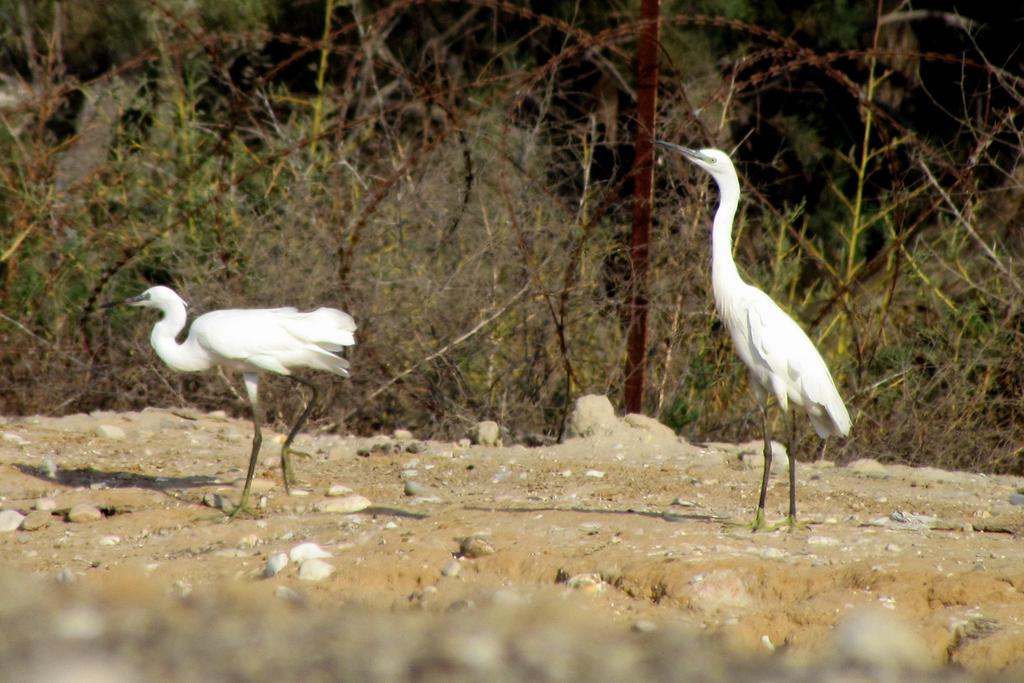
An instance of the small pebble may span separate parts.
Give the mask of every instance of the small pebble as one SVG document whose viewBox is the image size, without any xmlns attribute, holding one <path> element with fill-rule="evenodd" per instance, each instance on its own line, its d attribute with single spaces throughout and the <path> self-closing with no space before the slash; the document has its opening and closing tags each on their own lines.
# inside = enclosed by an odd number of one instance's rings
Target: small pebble
<svg viewBox="0 0 1024 683">
<path fill-rule="evenodd" d="M 607 588 L 607 584 L 603 580 L 600 574 L 596 573 L 586 573 L 570 577 L 565 582 L 568 587 L 577 590 L 587 593 L 601 593 Z"/>
<path fill-rule="evenodd" d="M 53 517 L 49 511 L 39 510 L 34 510 L 24 517 L 21 523 L 20 528 L 27 531 L 32 531 L 44 528 L 52 522 Z"/>
<path fill-rule="evenodd" d="M 227 496 L 211 492 L 206 494 L 203 498 L 203 504 L 212 508 L 225 511 L 229 511 L 234 509 L 235 505 Z"/>
<path fill-rule="evenodd" d="M 407 496 L 419 496 L 427 493 L 427 487 L 413 480 L 407 480 L 404 485 L 404 494 Z"/>
<path fill-rule="evenodd" d="M 893 543 L 889 543 L 884 546 L 884 550 L 887 552 L 896 553 L 900 552 L 901 548 L 897 544 Z"/>
<path fill-rule="evenodd" d="M 633 623 L 631 627 L 634 632 L 643 633 L 650 633 L 656 631 L 658 627 L 656 623 L 650 620 L 644 619 L 640 619 Z"/>
<path fill-rule="evenodd" d="M 302 561 L 299 568 L 299 579 L 307 581 L 320 581 L 330 576 L 335 570 L 333 566 L 321 559 L 313 558 Z"/>
<path fill-rule="evenodd" d="M 463 539 L 460 543 L 460 554 L 466 558 L 473 559 L 494 554 L 495 550 L 493 546 L 481 537 L 477 536 L 472 536 Z"/>
<path fill-rule="evenodd" d="M 318 544 L 311 542 L 304 542 L 293 547 L 289 553 L 289 557 L 292 562 L 299 563 L 312 559 L 319 559 L 332 557 L 331 553 L 321 548 Z"/>
<path fill-rule="evenodd" d="M 314 504 L 314 510 L 323 513 L 337 513 L 346 514 L 359 512 L 372 506 L 372 502 L 367 498 L 358 494 L 350 494 L 342 497 L 332 498 L 320 501 Z"/>
<path fill-rule="evenodd" d="M 450 558 L 444 565 L 441 570 L 442 576 L 449 577 L 455 577 L 461 572 L 461 564 L 456 558 Z"/>
<path fill-rule="evenodd" d="M 327 497 L 339 497 L 344 496 L 353 492 L 351 488 L 340 484 L 332 484 L 326 493 Z"/>
<path fill-rule="evenodd" d="M 80 503 L 71 507 L 67 515 L 68 522 L 77 523 L 93 522 L 102 519 L 103 515 L 101 511 L 93 505 L 86 503 Z"/>
<path fill-rule="evenodd" d="M 17 530 L 21 525 L 26 517 L 16 510 L 7 509 L 0 512 L 0 532 L 11 532 Z"/>
<path fill-rule="evenodd" d="M 272 555 L 268 558 L 263 573 L 264 577 L 269 578 L 278 574 L 289 562 L 288 554 L 281 552 Z"/>
<path fill-rule="evenodd" d="M 762 646 L 769 652 L 774 652 L 776 648 L 767 634 L 763 634 L 760 639 Z"/>
<path fill-rule="evenodd" d="M 56 507 L 56 501 L 52 498 L 45 497 L 37 499 L 34 503 L 34 509 L 40 511 L 53 511 Z"/>
<path fill-rule="evenodd" d="M 592 478 L 597 478 L 599 479 L 604 477 L 606 475 L 603 471 L 595 469 L 590 469 L 586 471 L 584 476 Z"/>
<path fill-rule="evenodd" d="M 393 437 L 398 440 L 410 440 L 414 438 L 412 432 L 406 429 L 395 429 L 393 433 Z"/>
<path fill-rule="evenodd" d="M 126 438 L 126 434 L 125 430 L 118 426 L 106 424 L 100 424 L 95 429 L 95 433 L 100 437 L 112 440 L 123 440 Z"/>
<path fill-rule="evenodd" d="M 98 540 L 97 543 L 102 546 L 113 546 L 119 544 L 121 540 L 119 536 L 113 535 L 105 535 Z"/>
</svg>

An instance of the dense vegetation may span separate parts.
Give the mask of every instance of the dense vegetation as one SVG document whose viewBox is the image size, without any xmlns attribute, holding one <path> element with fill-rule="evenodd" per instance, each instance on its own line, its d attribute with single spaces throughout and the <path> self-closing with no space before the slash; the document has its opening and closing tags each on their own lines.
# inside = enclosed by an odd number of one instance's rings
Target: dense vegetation
<svg viewBox="0 0 1024 683">
<path fill-rule="evenodd" d="M 177 287 L 198 312 L 232 305 L 336 305 L 352 312 L 360 324 L 352 379 L 332 384 L 320 424 L 359 432 L 403 426 L 437 436 L 461 435 L 475 419 L 496 418 L 518 439 L 558 438 L 569 402 L 583 391 L 621 398 L 628 280 L 637 3 L 454 1 L 116 0 L 100 3 L 2 0 L 0 18 L 0 411 L 53 413 L 175 404 L 244 409 L 245 401 L 224 377 L 172 375 L 147 347 L 152 318 L 139 311 L 98 312 L 98 303 L 163 282 Z M 854 434 L 832 454 L 1020 473 L 1024 448 L 1024 340 L 1022 245 L 1024 84 L 1013 3 L 989 3 L 957 15 L 948 3 L 820 1 L 663 1 L 659 136 L 732 151 L 746 191 L 735 233 L 740 269 L 799 317 L 828 360 L 855 417 Z M 744 439 L 756 436 L 759 416 L 709 300 L 708 225 L 716 197 L 705 176 L 667 157 L 657 169 L 647 410 L 691 438 Z M 283 384 L 268 383 L 281 419 L 299 408 Z"/>
</svg>

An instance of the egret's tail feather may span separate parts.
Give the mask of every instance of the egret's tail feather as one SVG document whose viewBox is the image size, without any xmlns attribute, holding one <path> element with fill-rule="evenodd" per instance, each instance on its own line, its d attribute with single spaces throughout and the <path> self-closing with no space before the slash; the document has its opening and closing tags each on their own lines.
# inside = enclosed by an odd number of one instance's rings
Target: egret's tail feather
<svg viewBox="0 0 1024 683">
<path fill-rule="evenodd" d="M 329 308 L 319 308 L 312 312 L 300 313 L 288 317 L 283 323 L 288 331 L 297 338 L 329 351 L 338 351 L 347 346 L 351 346 L 356 343 L 354 333 L 358 327 L 350 315 L 340 310 Z"/>
</svg>

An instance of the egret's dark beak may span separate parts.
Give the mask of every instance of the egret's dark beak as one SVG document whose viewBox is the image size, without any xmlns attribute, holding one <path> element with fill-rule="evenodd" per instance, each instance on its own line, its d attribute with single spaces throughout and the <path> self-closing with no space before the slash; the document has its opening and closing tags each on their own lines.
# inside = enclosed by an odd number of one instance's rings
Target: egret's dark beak
<svg viewBox="0 0 1024 683">
<path fill-rule="evenodd" d="M 121 300 L 105 303 L 100 305 L 99 308 L 104 309 L 108 309 L 122 304 L 129 305 L 136 304 L 147 299 L 148 297 L 147 293 L 143 293 L 138 295 Z"/>
<path fill-rule="evenodd" d="M 661 140 L 654 140 L 654 145 L 664 150 L 681 154 L 693 161 L 700 161 L 706 163 L 713 163 L 713 159 L 702 153 L 696 150 L 665 141 Z"/>
</svg>

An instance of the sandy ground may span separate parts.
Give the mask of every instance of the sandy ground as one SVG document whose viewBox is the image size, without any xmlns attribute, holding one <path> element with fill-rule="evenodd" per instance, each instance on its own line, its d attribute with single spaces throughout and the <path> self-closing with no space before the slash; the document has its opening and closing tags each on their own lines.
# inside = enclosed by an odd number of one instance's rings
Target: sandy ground
<svg viewBox="0 0 1024 683">
<path fill-rule="evenodd" d="M 203 500 L 237 497 L 248 456 L 251 423 L 214 413 L 151 409 L 134 413 L 0 419 L 0 508 L 30 515 L 23 528 L 0 533 L 0 668 L 28 681 L 235 680 L 360 680 L 364 681 L 521 680 L 1024 680 L 1024 508 L 1009 503 L 1024 479 L 889 466 L 865 459 L 842 468 L 826 462 L 798 466 L 801 510 L 807 529 L 755 533 L 729 522 L 750 522 L 760 474 L 757 445 L 689 444 L 651 420 L 619 421 L 592 436 L 538 448 L 465 445 L 389 437 L 301 436 L 296 445 L 313 455 L 295 462 L 305 490 L 286 496 L 278 467 L 279 435 L 266 434 L 257 480 L 259 512 L 231 520 Z M 269 558 L 306 542 L 317 543 L 333 573 L 316 581 L 301 577 L 299 562 L 290 562 L 271 578 L 263 576 Z M 354 499 L 327 495 L 333 484 L 370 499 L 370 507 L 354 513 L 324 512 L 322 506 Z M 778 469 L 769 492 L 769 518 L 781 518 L 787 503 L 786 471 Z M 69 511 L 80 502 L 99 508 L 98 520 L 69 521 Z"/>
</svg>

